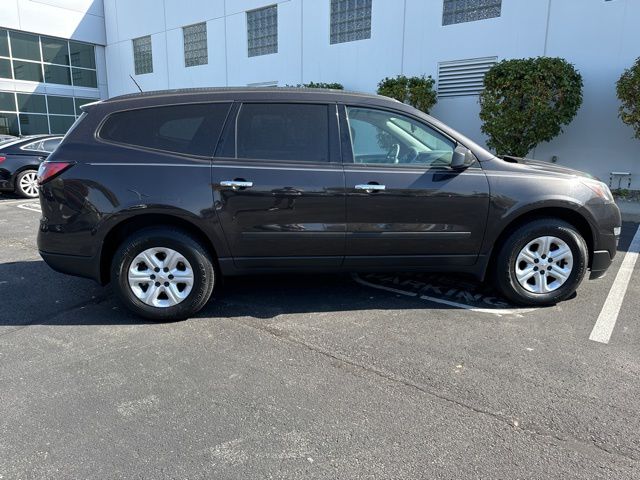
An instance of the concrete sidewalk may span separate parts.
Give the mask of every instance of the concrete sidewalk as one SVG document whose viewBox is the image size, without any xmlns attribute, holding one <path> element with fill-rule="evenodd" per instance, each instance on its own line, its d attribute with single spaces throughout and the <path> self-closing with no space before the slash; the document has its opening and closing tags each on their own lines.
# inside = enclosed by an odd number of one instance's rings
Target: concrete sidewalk
<svg viewBox="0 0 640 480">
<path fill-rule="evenodd" d="M 623 221 L 636 222 L 640 223 L 640 202 L 636 201 L 632 201 L 621 199 L 617 199 L 616 202 L 620 209 L 622 214 Z"/>
</svg>

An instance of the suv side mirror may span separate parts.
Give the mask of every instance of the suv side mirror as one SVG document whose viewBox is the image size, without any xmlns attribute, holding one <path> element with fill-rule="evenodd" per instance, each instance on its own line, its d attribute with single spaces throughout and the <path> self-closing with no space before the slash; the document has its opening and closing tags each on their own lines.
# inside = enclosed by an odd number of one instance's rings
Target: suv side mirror
<svg viewBox="0 0 640 480">
<path fill-rule="evenodd" d="M 472 165 L 475 161 L 475 157 L 471 151 L 467 148 L 459 145 L 455 149 L 452 156 L 452 161 L 450 165 L 452 169 L 459 170 L 467 168 Z"/>
</svg>

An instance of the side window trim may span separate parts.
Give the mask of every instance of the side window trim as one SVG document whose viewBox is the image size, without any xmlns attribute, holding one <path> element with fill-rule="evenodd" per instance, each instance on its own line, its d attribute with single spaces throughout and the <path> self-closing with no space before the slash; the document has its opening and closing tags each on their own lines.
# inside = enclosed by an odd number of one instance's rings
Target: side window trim
<svg viewBox="0 0 640 480">
<path fill-rule="evenodd" d="M 340 136 L 339 105 L 335 102 L 309 101 L 274 100 L 247 100 L 235 102 L 228 119 L 220 139 L 220 144 L 216 150 L 215 157 L 220 158 L 233 159 L 239 161 L 258 164 L 262 164 L 266 161 L 294 165 L 307 165 L 310 167 L 314 165 L 329 165 L 342 164 L 342 146 L 340 142 Z M 327 107 L 328 119 L 329 123 L 328 128 L 328 149 L 329 159 L 325 162 L 313 162 L 315 161 L 304 162 L 292 160 L 279 160 L 257 159 L 238 157 L 238 123 L 242 110 L 243 105 L 248 105 L 250 104 L 322 105 Z M 230 138 L 228 137 L 232 137 L 233 149 L 228 145 Z"/>
<path fill-rule="evenodd" d="M 339 104 L 339 113 L 341 129 L 342 162 L 350 167 L 380 169 L 409 170 L 425 170 L 450 171 L 451 167 L 443 166 L 423 165 L 417 164 L 399 165 L 391 167 L 385 164 L 356 164 L 353 154 L 353 144 L 351 136 L 350 127 L 347 111 L 348 107 L 374 110 L 403 116 L 424 125 L 448 139 L 454 144 L 454 149 L 459 146 L 464 146 L 459 141 L 423 119 L 414 116 L 408 113 L 398 111 L 388 108 L 363 104 Z"/>
</svg>

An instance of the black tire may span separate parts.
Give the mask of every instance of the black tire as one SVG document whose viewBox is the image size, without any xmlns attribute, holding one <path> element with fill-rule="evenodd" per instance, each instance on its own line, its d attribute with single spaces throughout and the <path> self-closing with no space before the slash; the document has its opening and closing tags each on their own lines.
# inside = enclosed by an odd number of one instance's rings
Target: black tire
<svg viewBox="0 0 640 480">
<path fill-rule="evenodd" d="M 114 290 L 119 300 L 130 310 L 140 316 L 153 321 L 177 321 L 191 317 L 203 308 L 210 298 L 216 281 L 215 267 L 206 248 L 198 241 L 187 233 L 179 229 L 170 227 L 154 227 L 141 230 L 128 237 L 119 247 L 113 257 L 111 267 L 111 278 Z M 187 297 L 176 305 L 165 307 L 158 307 L 149 305 L 140 300 L 134 293 L 129 285 L 128 272 L 132 262 L 141 252 L 153 247 L 166 247 L 178 252 L 190 263 L 194 276 L 193 287 Z"/>
<path fill-rule="evenodd" d="M 588 267 L 588 252 L 586 242 L 575 227 L 563 221 L 552 218 L 545 218 L 532 221 L 519 227 L 510 234 L 501 246 L 497 256 L 494 273 L 496 286 L 501 293 L 509 300 L 515 304 L 529 306 L 546 306 L 555 304 L 570 297 L 577 289 L 583 279 Z M 564 241 L 570 249 L 573 256 L 573 267 L 565 283 L 553 291 L 546 293 L 533 293 L 524 288 L 518 281 L 516 275 L 516 260 L 520 252 L 530 242 L 539 237 L 552 236 Z"/>
<path fill-rule="evenodd" d="M 15 194 L 24 198 L 30 198 L 28 199 L 38 198 L 38 194 L 37 191 L 33 194 L 24 190 L 21 184 L 25 176 L 29 175 L 31 176 L 37 174 L 36 170 L 29 169 L 21 172 L 16 176 L 15 181 L 15 189 L 14 187 Z"/>
</svg>

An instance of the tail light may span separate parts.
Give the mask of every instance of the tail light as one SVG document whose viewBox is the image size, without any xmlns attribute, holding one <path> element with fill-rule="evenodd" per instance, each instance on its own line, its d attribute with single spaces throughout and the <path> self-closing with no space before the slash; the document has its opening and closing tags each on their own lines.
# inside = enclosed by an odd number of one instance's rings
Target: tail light
<svg viewBox="0 0 640 480">
<path fill-rule="evenodd" d="M 4 156 L 0 156 L 0 163 L 4 162 L 6 159 L 6 157 Z"/>
<path fill-rule="evenodd" d="M 72 162 L 41 162 L 38 172 L 37 179 L 38 184 L 41 185 L 51 180 L 75 164 Z"/>
</svg>

